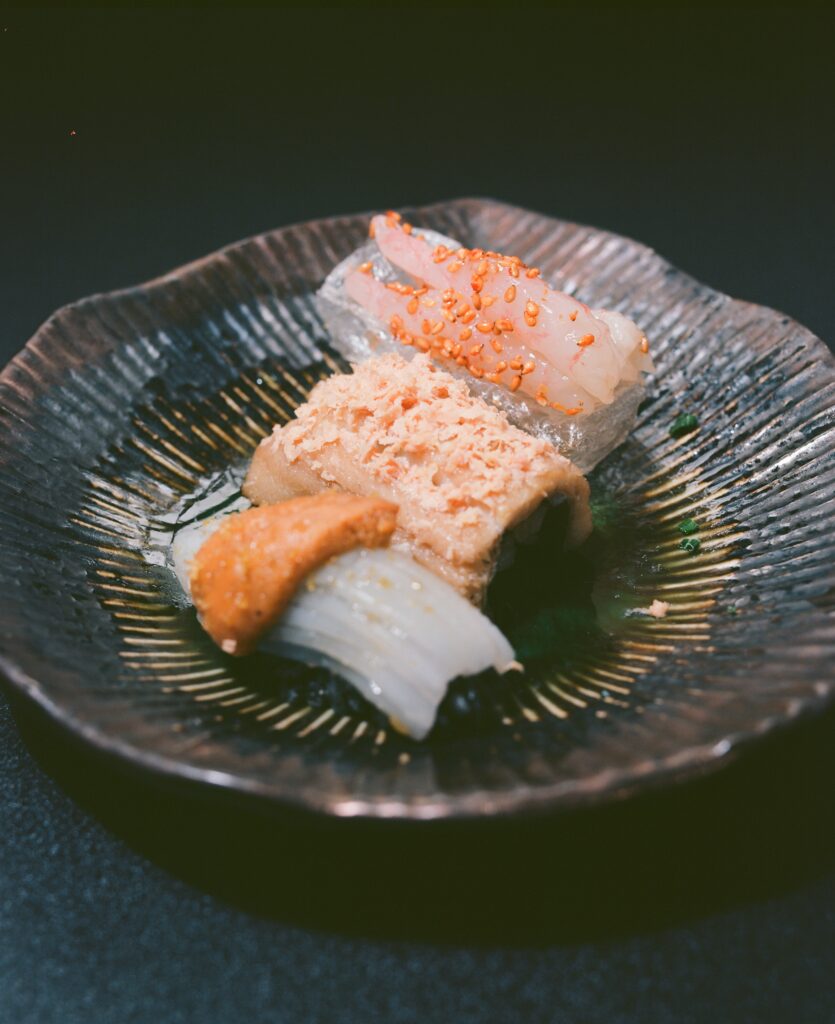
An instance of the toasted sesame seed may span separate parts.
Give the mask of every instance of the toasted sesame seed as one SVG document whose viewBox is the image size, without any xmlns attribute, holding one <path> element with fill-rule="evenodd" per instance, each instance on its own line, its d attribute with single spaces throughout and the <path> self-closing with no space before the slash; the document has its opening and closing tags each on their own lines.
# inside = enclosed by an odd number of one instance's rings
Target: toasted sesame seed
<svg viewBox="0 0 835 1024">
<path fill-rule="evenodd" d="M 540 270 L 537 268 L 530 268 L 526 270 L 525 275 L 527 278 L 532 279 L 538 277 L 540 274 Z"/>
<path fill-rule="evenodd" d="M 482 303 L 485 308 L 491 306 L 496 301 L 496 297 L 493 295 L 485 294 L 482 299 Z"/>
<path fill-rule="evenodd" d="M 498 338 L 493 338 L 491 341 L 491 346 L 497 354 L 501 354 L 503 351 L 503 346 L 501 342 Z"/>
<path fill-rule="evenodd" d="M 503 333 L 512 333 L 514 329 L 513 321 L 508 318 L 503 318 L 496 321 L 497 326 Z"/>
<path fill-rule="evenodd" d="M 576 321 L 579 310 L 574 310 L 569 315 L 569 320 L 573 322 Z"/>
<path fill-rule="evenodd" d="M 478 276 L 473 276 L 471 280 L 471 286 L 473 291 L 477 293 L 481 291 L 483 284 L 482 280 Z"/>
<path fill-rule="evenodd" d="M 480 333 L 487 334 L 492 333 L 494 324 L 493 321 L 482 321 L 477 324 L 476 328 Z"/>
<path fill-rule="evenodd" d="M 648 354 L 649 348 L 648 339 L 644 336 L 641 341 L 640 346 L 640 351 L 644 354 Z"/>
<path fill-rule="evenodd" d="M 416 297 L 412 297 L 406 307 L 409 314 L 413 314 L 417 313 L 419 306 L 419 302 Z"/>
<path fill-rule="evenodd" d="M 515 300 L 516 294 L 516 287 L 512 285 L 506 289 L 503 297 L 505 302 L 511 303 Z"/>
<path fill-rule="evenodd" d="M 390 327 L 392 331 L 397 331 L 403 329 L 403 322 L 402 318 L 398 315 L 393 315 L 389 322 Z"/>
<path fill-rule="evenodd" d="M 469 340 L 472 336 L 473 333 L 471 328 L 467 327 L 462 330 L 459 334 L 459 340 L 463 342 Z"/>
<path fill-rule="evenodd" d="M 537 317 L 540 311 L 539 307 L 534 301 L 528 300 L 525 306 L 525 312 L 533 317 Z"/>
<path fill-rule="evenodd" d="M 420 337 L 415 340 L 415 344 L 420 350 L 424 352 L 428 352 L 430 348 L 430 342 L 426 338 Z"/>
<path fill-rule="evenodd" d="M 495 369 L 495 374 L 500 374 L 504 372 L 507 368 L 507 364 L 504 360 L 497 362 Z"/>
<path fill-rule="evenodd" d="M 527 361 L 521 369 L 521 373 L 523 376 L 532 373 L 535 369 L 535 361 Z"/>
<path fill-rule="evenodd" d="M 583 348 L 587 347 L 593 344 L 595 340 L 595 336 L 589 333 L 582 336 L 577 342 L 577 346 Z"/>
<path fill-rule="evenodd" d="M 469 356 L 476 356 L 480 354 L 483 348 L 483 344 L 479 343 L 480 344 L 473 345 L 469 350 Z"/>
<path fill-rule="evenodd" d="M 444 327 L 443 319 L 438 321 L 434 322 L 431 329 L 431 334 L 436 335 L 440 334 Z"/>
<path fill-rule="evenodd" d="M 512 278 L 519 278 L 519 269 L 517 265 L 511 264 L 508 268 L 508 272 Z"/>
<path fill-rule="evenodd" d="M 521 370 L 523 365 L 523 361 L 520 357 L 516 357 L 511 360 L 509 365 L 513 369 L 517 370 Z"/>
<path fill-rule="evenodd" d="M 517 374 L 512 379 L 509 385 L 511 392 L 515 392 L 521 385 L 522 381 L 522 377 Z"/>
<path fill-rule="evenodd" d="M 368 274 L 371 272 L 372 266 L 372 261 L 368 261 L 361 264 L 358 269 L 361 273 Z"/>
</svg>

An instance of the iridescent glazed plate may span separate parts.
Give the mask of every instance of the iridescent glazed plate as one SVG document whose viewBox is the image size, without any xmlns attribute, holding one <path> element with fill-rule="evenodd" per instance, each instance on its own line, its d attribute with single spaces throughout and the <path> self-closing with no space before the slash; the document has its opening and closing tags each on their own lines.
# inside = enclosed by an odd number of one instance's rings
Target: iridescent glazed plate
<svg viewBox="0 0 835 1024">
<path fill-rule="evenodd" d="M 720 766 L 756 738 L 824 705 L 832 697 L 835 654 L 835 364 L 822 342 L 784 315 L 717 294 L 634 241 L 489 201 L 463 200 L 405 212 L 409 219 L 475 246 L 518 254 L 558 288 L 633 317 L 649 336 L 658 367 L 633 435 L 591 474 L 596 530 L 584 549 L 566 559 L 547 529 L 491 587 L 490 609 L 526 664 L 525 674 L 454 682 L 429 740 L 418 744 L 398 734 L 342 680 L 318 669 L 275 658 L 230 659 L 219 652 L 172 597 L 170 578 L 153 551 L 192 506 L 238 479 L 259 439 L 291 416 L 317 380 L 339 368 L 312 298 L 329 270 L 365 238 L 368 216 L 348 216 L 282 229 L 239 243 L 144 286 L 90 298 L 61 309 L 44 325 L 0 377 L 0 573 L 0 664 L 11 686 L 96 750 L 154 773 L 334 815 L 423 819 L 552 809 L 606 800 Z M 689 517 L 700 523 L 698 552 L 682 550 L 679 523 Z M 696 415 L 699 429 L 675 438 L 669 428 L 682 412 Z M 657 599 L 670 604 L 664 619 L 639 613 Z"/>
</svg>

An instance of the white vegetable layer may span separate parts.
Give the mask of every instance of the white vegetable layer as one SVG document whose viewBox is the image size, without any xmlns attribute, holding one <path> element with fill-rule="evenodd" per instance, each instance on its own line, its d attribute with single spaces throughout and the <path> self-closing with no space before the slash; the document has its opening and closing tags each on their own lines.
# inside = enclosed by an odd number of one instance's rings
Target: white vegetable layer
<svg viewBox="0 0 835 1024">
<path fill-rule="evenodd" d="M 262 650 L 299 657 L 307 662 L 332 668 L 415 739 L 423 739 L 431 728 L 449 682 L 456 677 L 473 675 L 491 667 L 502 673 L 515 665 L 513 649 L 498 628 L 451 586 L 404 554 L 388 549 L 359 549 L 334 558 L 308 577 L 279 621 L 264 635 L 259 646 Z M 171 549 L 174 571 L 187 594 L 190 560 L 224 517 L 220 516 L 179 531 Z"/>
</svg>

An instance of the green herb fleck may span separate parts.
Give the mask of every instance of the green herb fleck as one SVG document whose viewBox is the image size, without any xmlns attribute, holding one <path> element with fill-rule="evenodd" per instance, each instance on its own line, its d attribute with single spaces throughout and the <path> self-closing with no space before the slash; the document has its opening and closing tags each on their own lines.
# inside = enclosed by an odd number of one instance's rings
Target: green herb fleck
<svg viewBox="0 0 835 1024">
<path fill-rule="evenodd" d="M 686 413 L 682 413 L 675 420 L 669 430 L 670 435 L 674 438 L 679 438 L 699 428 L 699 421 L 695 415 Z"/>
<path fill-rule="evenodd" d="M 701 546 L 701 544 L 697 537 L 686 537 L 679 543 L 679 547 L 692 555 L 697 553 Z"/>
<path fill-rule="evenodd" d="M 728 605 L 726 609 L 726 613 L 731 616 L 737 616 L 738 610 L 735 605 Z"/>
<path fill-rule="evenodd" d="M 685 518 L 678 526 L 679 532 L 686 536 L 694 533 L 699 530 L 699 525 L 693 518 Z"/>
</svg>

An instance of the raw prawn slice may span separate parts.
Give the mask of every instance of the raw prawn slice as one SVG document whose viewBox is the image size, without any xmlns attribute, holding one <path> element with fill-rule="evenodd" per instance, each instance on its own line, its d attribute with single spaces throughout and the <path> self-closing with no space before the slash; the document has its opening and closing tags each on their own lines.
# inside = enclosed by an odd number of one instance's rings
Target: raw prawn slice
<svg viewBox="0 0 835 1024">
<path fill-rule="evenodd" d="M 573 415 L 594 402 L 593 396 L 530 344 L 530 339 L 514 331 L 512 321 L 486 320 L 487 312 L 474 310 L 459 293 L 447 288 L 439 295 L 398 283 L 385 283 L 368 274 L 357 271 L 348 276 L 345 283 L 346 293 L 387 326 L 393 337 L 406 346 L 410 346 L 448 364 L 454 363 L 478 379 L 506 386 L 512 393 L 520 391 L 535 399 L 538 403 Z"/>
<path fill-rule="evenodd" d="M 535 268 L 527 268 L 520 259 L 481 249 L 451 248 L 442 244 L 433 247 L 390 214 L 372 219 L 373 236 L 381 252 L 392 264 L 431 287 L 421 301 L 428 302 L 445 302 L 451 327 L 456 327 L 472 313 L 474 326 L 501 337 L 501 344 L 526 349 L 597 400 L 590 404 L 611 403 L 627 364 L 647 346 L 639 329 L 622 315 L 617 321 L 618 341 L 613 338 L 612 322 L 580 301 L 548 287 Z M 546 382 L 522 388 L 533 396 L 549 391 Z M 349 275 L 345 282 L 349 295 L 355 294 L 354 275 Z M 412 304 L 410 295 L 401 294 L 401 309 Z M 628 367 L 633 380 L 636 367 Z"/>
<path fill-rule="evenodd" d="M 653 369 L 646 338 L 634 323 L 620 312 L 592 308 L 578 299 L 548 287 L 536 268 L 527 267 L 520 259 L 489 250 L 464 248 L 455 240 L 428 229 L 414 229 L 392 212 L 372 220 L 370 240 L 334 268 L 317 294 L 317 304 L 336 348 L 354 364 L 387 352 L 399 352 L 407 358 L 425 352 L 455 376 L 466 380 L 470 390 L 503 411 L 515 425 L 553 444 L 585 473 L 624 440 L 634 425 L 644 392 L 643 374 Z"/>
</svg>

